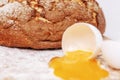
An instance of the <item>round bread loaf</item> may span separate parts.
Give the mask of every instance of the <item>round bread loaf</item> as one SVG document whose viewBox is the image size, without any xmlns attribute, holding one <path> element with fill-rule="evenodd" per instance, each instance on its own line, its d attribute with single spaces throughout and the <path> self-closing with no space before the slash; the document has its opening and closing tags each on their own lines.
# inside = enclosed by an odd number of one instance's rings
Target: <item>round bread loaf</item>
<svg viewBox="0 0 120 80">
<path fill-rule="evenodd" d="M 84 22 L 89 23 L 97 27 L 100 31 L 103 34 L 105 30 L 105 21 L 103 13 L 101 9 L 95 0 L 0 0 L 0 45 L 12 47 L 30 48 L 37 49 L 41 49 L 56 48 L 60 48 L 61 46 L 61 40 L 63 32 L 70 26 L 75 23 L 80 22 Z"/>
</svg>

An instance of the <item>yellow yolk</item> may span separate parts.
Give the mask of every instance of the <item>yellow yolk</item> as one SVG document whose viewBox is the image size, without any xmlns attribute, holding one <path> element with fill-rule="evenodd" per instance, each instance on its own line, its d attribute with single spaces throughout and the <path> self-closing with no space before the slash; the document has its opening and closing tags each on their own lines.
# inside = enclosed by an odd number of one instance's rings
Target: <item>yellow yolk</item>
<svg viewBox="0 0 120 80">
<path fill-rule="evenodd" d="M 108 72 L 106 70 L 102 69 L 98 63 L 95 59 L 89 59 L 89 57 L 93 54 L 90 52 L 79 51 L 75 51 L 73 52 L 68 52 L 65 56 L 61 57 L 57 57 L 52 59 L 49 64 L 51 68 L 55 69 L 54 70 L 54 74 L 59 77 L 63 80 L 101 80 L 101 79 L 106 77 L 108 76 Z"/>
</svg>

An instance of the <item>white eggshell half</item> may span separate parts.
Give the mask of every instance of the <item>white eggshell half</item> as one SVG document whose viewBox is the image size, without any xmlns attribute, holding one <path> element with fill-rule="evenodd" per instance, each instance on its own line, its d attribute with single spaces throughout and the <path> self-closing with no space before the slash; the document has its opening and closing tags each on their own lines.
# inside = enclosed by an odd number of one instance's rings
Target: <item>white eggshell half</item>
<svg viewBox="0 0 120 80">
<path fill-rule="evenodd" d="M 90 24 L 86 23 L 75 23 L 75 24 L 66 29 L 66 30 L 63 35 L 62 40 L 62 48 L 64 53 L 68 52 L 69 51 L 73 51 L 78 50 L 87 51 L 95 53 L 100 49 L 102 41 L 103 41 L 102 36 L 99 30 L 94 26 Z"/>
<path fill-rule="evenodd" d="M 120 42 L 110 41 L 112 40 L 107 40 L 103 42 L 102 45 L 102 49 L 101 47 L 102 53 L 102 54 L 106 62 L 112 67 L 118 69 L 120 69 Z"/>
</svg>

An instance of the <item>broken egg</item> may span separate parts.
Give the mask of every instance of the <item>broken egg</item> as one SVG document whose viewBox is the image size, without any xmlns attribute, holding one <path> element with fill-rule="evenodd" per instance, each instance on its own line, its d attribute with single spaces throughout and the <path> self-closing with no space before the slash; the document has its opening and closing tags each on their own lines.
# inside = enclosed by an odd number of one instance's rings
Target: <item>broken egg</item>
<svg viewBox="0 0 120 80">
<path fill-rule="evenodd" d="M 65 55 L 60 57 L 56 57 L 54 58 L 49 62 L 49 66 L 54 69 L 54 74 L 58 77 L 59 77 L 63 80 L 93 80 L 94 77 L 94 80 L 101 80 L 102 78 L 106 78 L 109 74 L 106 70 L 101 67 L 99 63 L 95 58 L 95 56 L 101 48 L 102 41 L 102 36 L 99 30 L 94 26 L 90 24 L 86 23 L 77 23 L 71 26 L 64 32 L 62 40 L 62 48 Z"/>
<path fill-rule="evenodd" d="M 68 28 L 67 29 L 64 33 L 62 39 L 62 48 L 64 53 L 73 51 L 80 50 L 84 51 L 91 52 L 94 54 L 94 53 L 98 52 L 101 46 L 102 40 L 103 42 L 102 36 L 99 30 L 94 26 L 90 24 L 86 23 L 77 23 L 73 25 Z"/>
<path fill-rule="evenodd" d="M 95 58 L 98 54 L 101 49 L 102 53 L 102 54 L 107 64 L 114 68 L 119 69 L 120 69 L 120 42 L 117 42 L 109 40 L 104 40 L 103 42 L 102 36 L 99 30 L 94 26 L 90 24 L 86 23 L 77 23 L 73 25 L 66 29 L 66 30 L 63 35 L 62 42 L 62 47 L 63 53 L 65 53 L 66 55 L 66 53 L 75 51 L 79 50 L 87 52 L 92 52 L 92 54 L 90 58 Z"/>
<path fill-rule="evenodd" d="M 120 42 L 117 42 L 109 40 L 104 40 L 106 41 L 103 41 L 101 49 L 102 50 L 102 54 L 105 60 L 108 64 L 109 65 L 114 68 L 119 69 L 120 69 Z"/>
</svg>

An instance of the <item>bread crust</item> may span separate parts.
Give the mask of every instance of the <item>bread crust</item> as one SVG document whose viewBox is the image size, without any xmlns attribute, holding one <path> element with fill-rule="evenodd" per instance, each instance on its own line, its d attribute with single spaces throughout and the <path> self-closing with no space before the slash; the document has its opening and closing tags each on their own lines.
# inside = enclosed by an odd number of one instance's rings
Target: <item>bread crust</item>
<svg viewBox="0 0 120 80">
<path fill-rule="evenodd" d="M 40 49 L 61 48 L 61 40 L 63 32 L 70 26 L 75 23 L 80 22 L 86 22 L 91 24 L 97 27 L 100 31 L 103 34 L 105 30 L 105 19 L 102 11 L 98 4 L 95 0 L 67 0 L 69 1 L 63 0 L 3 0 L 3 1 L 0 5 L 0 45 L 12 47 L 31 48 L 36 49 Z"/>
</svg>

